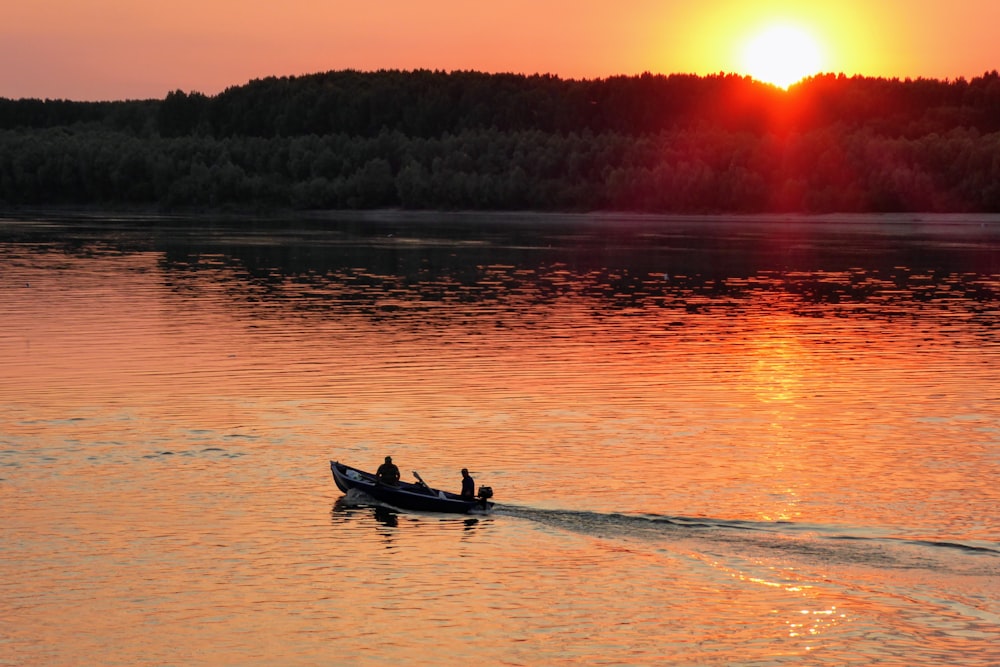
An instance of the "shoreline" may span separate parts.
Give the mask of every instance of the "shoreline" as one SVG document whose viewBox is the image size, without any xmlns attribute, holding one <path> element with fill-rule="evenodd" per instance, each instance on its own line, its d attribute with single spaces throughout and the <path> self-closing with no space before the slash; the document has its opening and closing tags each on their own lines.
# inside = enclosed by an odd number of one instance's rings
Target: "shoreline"
<svg viewBox="0 0 1000 667">
<path fill-rule="evenodd" d="M 755 213 L 751 214 L 725 213 L 680 214 L 603 211 L 578 212 L 535 211 L 356 209 L 242 211 L 226 210 L 182 210 L 166 212 L 150 207 L 121 208 L 107 207 L 54 206 L 48 207 L 0 208 L 0 223 L 36 222 L 183 223 L 187 222 L 250 223 L 334 222 L 338 223 L 355 222 L 379 224 L 477 224 L 605 226 L 616 225 L 631 227 L 684 227 L 690 225 L 784 226 L 821 225 L 825 230 L 837 227 L 856 229 L 865 227 L 976 228 L 1000 232 L 1000 213 Z"/>
</svg>

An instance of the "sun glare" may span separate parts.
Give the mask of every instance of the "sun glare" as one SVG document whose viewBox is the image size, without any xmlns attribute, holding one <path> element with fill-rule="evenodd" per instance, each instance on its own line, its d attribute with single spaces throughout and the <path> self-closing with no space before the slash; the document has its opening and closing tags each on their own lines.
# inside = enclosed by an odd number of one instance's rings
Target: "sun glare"
<svg viewBox="0 0 1000 667">
<path fill-rule="evenodd" d="M 823 59 L 818 43 L 809 33 L 795 26 L 789 25 L 776 25 L 768 28 L 750 38 L 743 51 L 742 62 L 745 72 L 755 79 L 786 89 L 792 84 L 808 76 L 819 73 L 823 65 Z"/>
</svg>

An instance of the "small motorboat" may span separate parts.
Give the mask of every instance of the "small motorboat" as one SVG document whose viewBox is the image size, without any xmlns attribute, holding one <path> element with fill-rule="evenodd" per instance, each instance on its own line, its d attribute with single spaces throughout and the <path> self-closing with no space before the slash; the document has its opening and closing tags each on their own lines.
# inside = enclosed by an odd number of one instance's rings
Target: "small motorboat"
<svg viewBox="0 0 1000 667">
<path fill-rule="evenodd" d="M 418 481 L 414 483 L 400 481 L 397 485 L 390 485 L 377 480 L 375 475 L 334 461 L 329 461 L 334 480 L 338 488 L 346 494 L 353 489 L 364 493 L 380 502 L 398 509 L 411 511 L 457 513 L 461 514 L 488 511 L 495 505 L 489 499 L 493 496 L 492 488 L 480 485 L 476 498 L 461 497 L 461 495 L 432 488 L 425 484 L 417 472 L 412 473 Z"/>
</svg>

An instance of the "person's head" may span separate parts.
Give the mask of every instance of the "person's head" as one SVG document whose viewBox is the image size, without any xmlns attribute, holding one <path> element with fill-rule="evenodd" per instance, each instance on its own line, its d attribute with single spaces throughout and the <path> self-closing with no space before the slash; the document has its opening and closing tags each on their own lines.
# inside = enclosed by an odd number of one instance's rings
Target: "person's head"
<svg viewBox="0 0 1000 667">
<path fill-rule="evenodd" d="M 389 464 L 393 463 L 392 462 L 391 456 L 386 456 L 385 459 L 385 463 Z"/>
<path fill-rule="evenodd" d="M 464 477 L 468 477 L 469 475 L 468 469 L 464 468 L 461 471 L 462 476 Z"/>
</svg>

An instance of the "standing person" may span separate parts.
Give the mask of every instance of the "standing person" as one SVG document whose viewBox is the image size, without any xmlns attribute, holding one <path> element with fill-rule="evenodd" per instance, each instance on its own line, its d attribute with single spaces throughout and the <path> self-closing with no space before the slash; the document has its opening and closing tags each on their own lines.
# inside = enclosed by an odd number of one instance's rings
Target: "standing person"
<svg viewBox="0 0 1000 667">
<path fill-rule="evenodd" d="M 475 494 L 475 485 L 474 480 L 470 475 L 467 469 L 463 468 L 461 471 L 462 477 L 462 483 L 461 496 L 464 498 L 474 498 Z"/>
<path fill-rule="evenodd" d="M 386 456 L 383 464 L 378 469 L 376 473 L 376 480 L 382 483 L 393 486 L 397 486 L 400 478 L 400 472 L 397 466 L 392 463 L 391 456 Z"/>
</svg>

